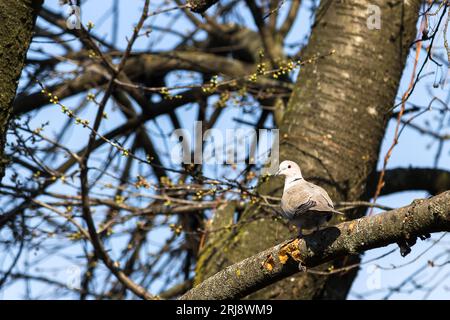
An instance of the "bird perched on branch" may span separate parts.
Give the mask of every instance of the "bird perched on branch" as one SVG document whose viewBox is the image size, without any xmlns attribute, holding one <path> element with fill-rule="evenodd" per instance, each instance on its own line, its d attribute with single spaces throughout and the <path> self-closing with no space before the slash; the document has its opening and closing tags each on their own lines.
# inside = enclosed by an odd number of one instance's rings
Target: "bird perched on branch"
<svg viewBox="0 0 450 320">
<path fill-rule="evenodd" d="M 327 222 L 331 219 L 333 213 L 342 214 L 341 212 L 335 210 L 332 200 L 324 189 L 312 183 L 306 181 L 303 177 L 299 166 L 294 161 L 283 161 L 280 165 L 276 175 L 285 175 L 285 183 L 281 203 L 282 215 L 298 228 L 299 236 L 302 236 L 302 229 L 310 229 L 315 228 L 318 230 L 320 226 Z"/>
</svg>

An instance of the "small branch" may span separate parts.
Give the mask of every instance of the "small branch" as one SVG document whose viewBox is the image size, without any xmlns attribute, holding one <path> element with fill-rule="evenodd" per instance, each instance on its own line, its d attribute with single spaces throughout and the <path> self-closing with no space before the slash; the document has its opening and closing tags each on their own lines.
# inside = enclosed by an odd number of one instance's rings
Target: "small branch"
<svg viewBox="0 0 450 320">
<path fill-rule="evenodd" d="M 299 10 L 301 6 L 301 0 L 296 0 L 298 1 L 293 0 L 295 1 L 291 1 L 291 3 L 288 14 L 286 18 L 281 26 L 279 30 L 280 37 L 283 39 L 285 38 L 291 29 L 296 19 L 299 12 Z"/>
<path fill-rule="evenodd" d="M 193 282 L 191 278 L 180 283 L 175 285 L 167 290 L 159 294 L 159 297 L 163 299 L 170 299 L 180 295 L 192 288 L 192 284 Z"/>
<path fill-rule="evenodd" d="M 347 222 L 315 232 L 300 239 L 289 240 L 230 266 L 214 275 L 186 293 L 180 299 L 238 299 L 280 280 L 299 272 L 298 263 L 305 267 L 311 268 L 340 257 L 358 254 L 368 250 L 386 246 L 393 243 L 407 243 L 412 245 L 417 237 L 430 233 L 450 230 L 450 190 L 430 199 L 422 200 L 415 200 L 411 205 L 376 215 L 370 216 Z"/>
<path fill-rule="evenodd" d="M 255 23 L 258 28 L 264 48 L 266 54 L 271 62 L 273 67 L 277 66 L 276 65 L 276 61 L 277 56 L 275 52 L 276 46 L 273 36 L 264 21 L 262 11 L 260 7 L 258 7 L 254 0 L 245 0 L 246 3 L 253 17 Z"/>
<path fill-rule="evenodd" d="M 393 208 L 376 203 L 374 203 L 366 201 L 351 201 L 349 202 L 345 201 L 341 201 L 343 202 L 339 202 L 335 203 L 335 205 L 338 209 L 338 211 L 344 211 L 351 210 L 355 208 L 361 207 L 376 208 L 384 210 L 393 210 Z"/>
</svg>

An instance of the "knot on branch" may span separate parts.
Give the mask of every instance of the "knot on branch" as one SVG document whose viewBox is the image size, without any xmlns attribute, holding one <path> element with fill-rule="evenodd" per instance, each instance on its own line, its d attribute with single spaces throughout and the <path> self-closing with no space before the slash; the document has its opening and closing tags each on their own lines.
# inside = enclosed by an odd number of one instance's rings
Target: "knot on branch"
<svg viewBox="0 0 450 320">
<path fill-rule="evenodd" d="M 281 264 L 286 264 L 289 258 L 290 257 L 297 262 L 301 262 L 300 243 L 300 239 L 297 238 L 285 245 L 279 250 L 278 254 L 278 258 Z"/>
<path fill-rule="evenodd" d="M 302 263 L 301 252 L 300 248 L 301 240 L 297 238 L 281 246 L 277 253 L 269 254 L 265 259 L 262 264 L 263 269 L 272 273 L 275 267 L 277 259 L 281 265 L 287 264 L 290 258 L 301 265 Z"/>
</svg>

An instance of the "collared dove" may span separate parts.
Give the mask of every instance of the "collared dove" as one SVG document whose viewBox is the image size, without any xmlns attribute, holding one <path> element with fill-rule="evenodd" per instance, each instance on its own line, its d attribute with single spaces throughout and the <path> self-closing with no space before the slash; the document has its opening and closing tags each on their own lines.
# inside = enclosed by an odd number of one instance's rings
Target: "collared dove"
<svg viewBox="0 0 450 320">
<path fill-rule="evenodd" d="M 301 230 L 306 229 L 318 228 L 323 224 L 327 222 L 331 219 L 333 213 L 342 214 L 334 209 L 333 202 L 325 190 L 321 187 L 306 181 L 303 177 L 299 167 L 294 161 L 283 161 L 280 165 L 276 175 L 285 175 L 285 183 L 281 203 L 282 215 L 292 223 L 297 226 L 300 236 L 302 235 Z"/>
</svg>

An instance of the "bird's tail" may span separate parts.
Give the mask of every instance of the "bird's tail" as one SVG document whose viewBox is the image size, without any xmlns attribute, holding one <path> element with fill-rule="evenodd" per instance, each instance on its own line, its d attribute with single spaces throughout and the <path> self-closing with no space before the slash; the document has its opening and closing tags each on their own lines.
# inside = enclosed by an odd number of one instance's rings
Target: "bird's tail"
<svg viewBox="0 0 450 320">
<path fill-rule="evenodd" d="M 333 208 L 332 213 L 333 213 L 341 215 L 345 215 L 345 213 L 338 211 L 334 209 Z"/>
<path fill-rule="evenodd" d="M 339 211 L 333 209 L 332 211 L 327 212 L 326 220 L 328 223 L 331 219 L 333 215 L 334 214 L 345 215 L 345 214 Z"/>
</svg>

